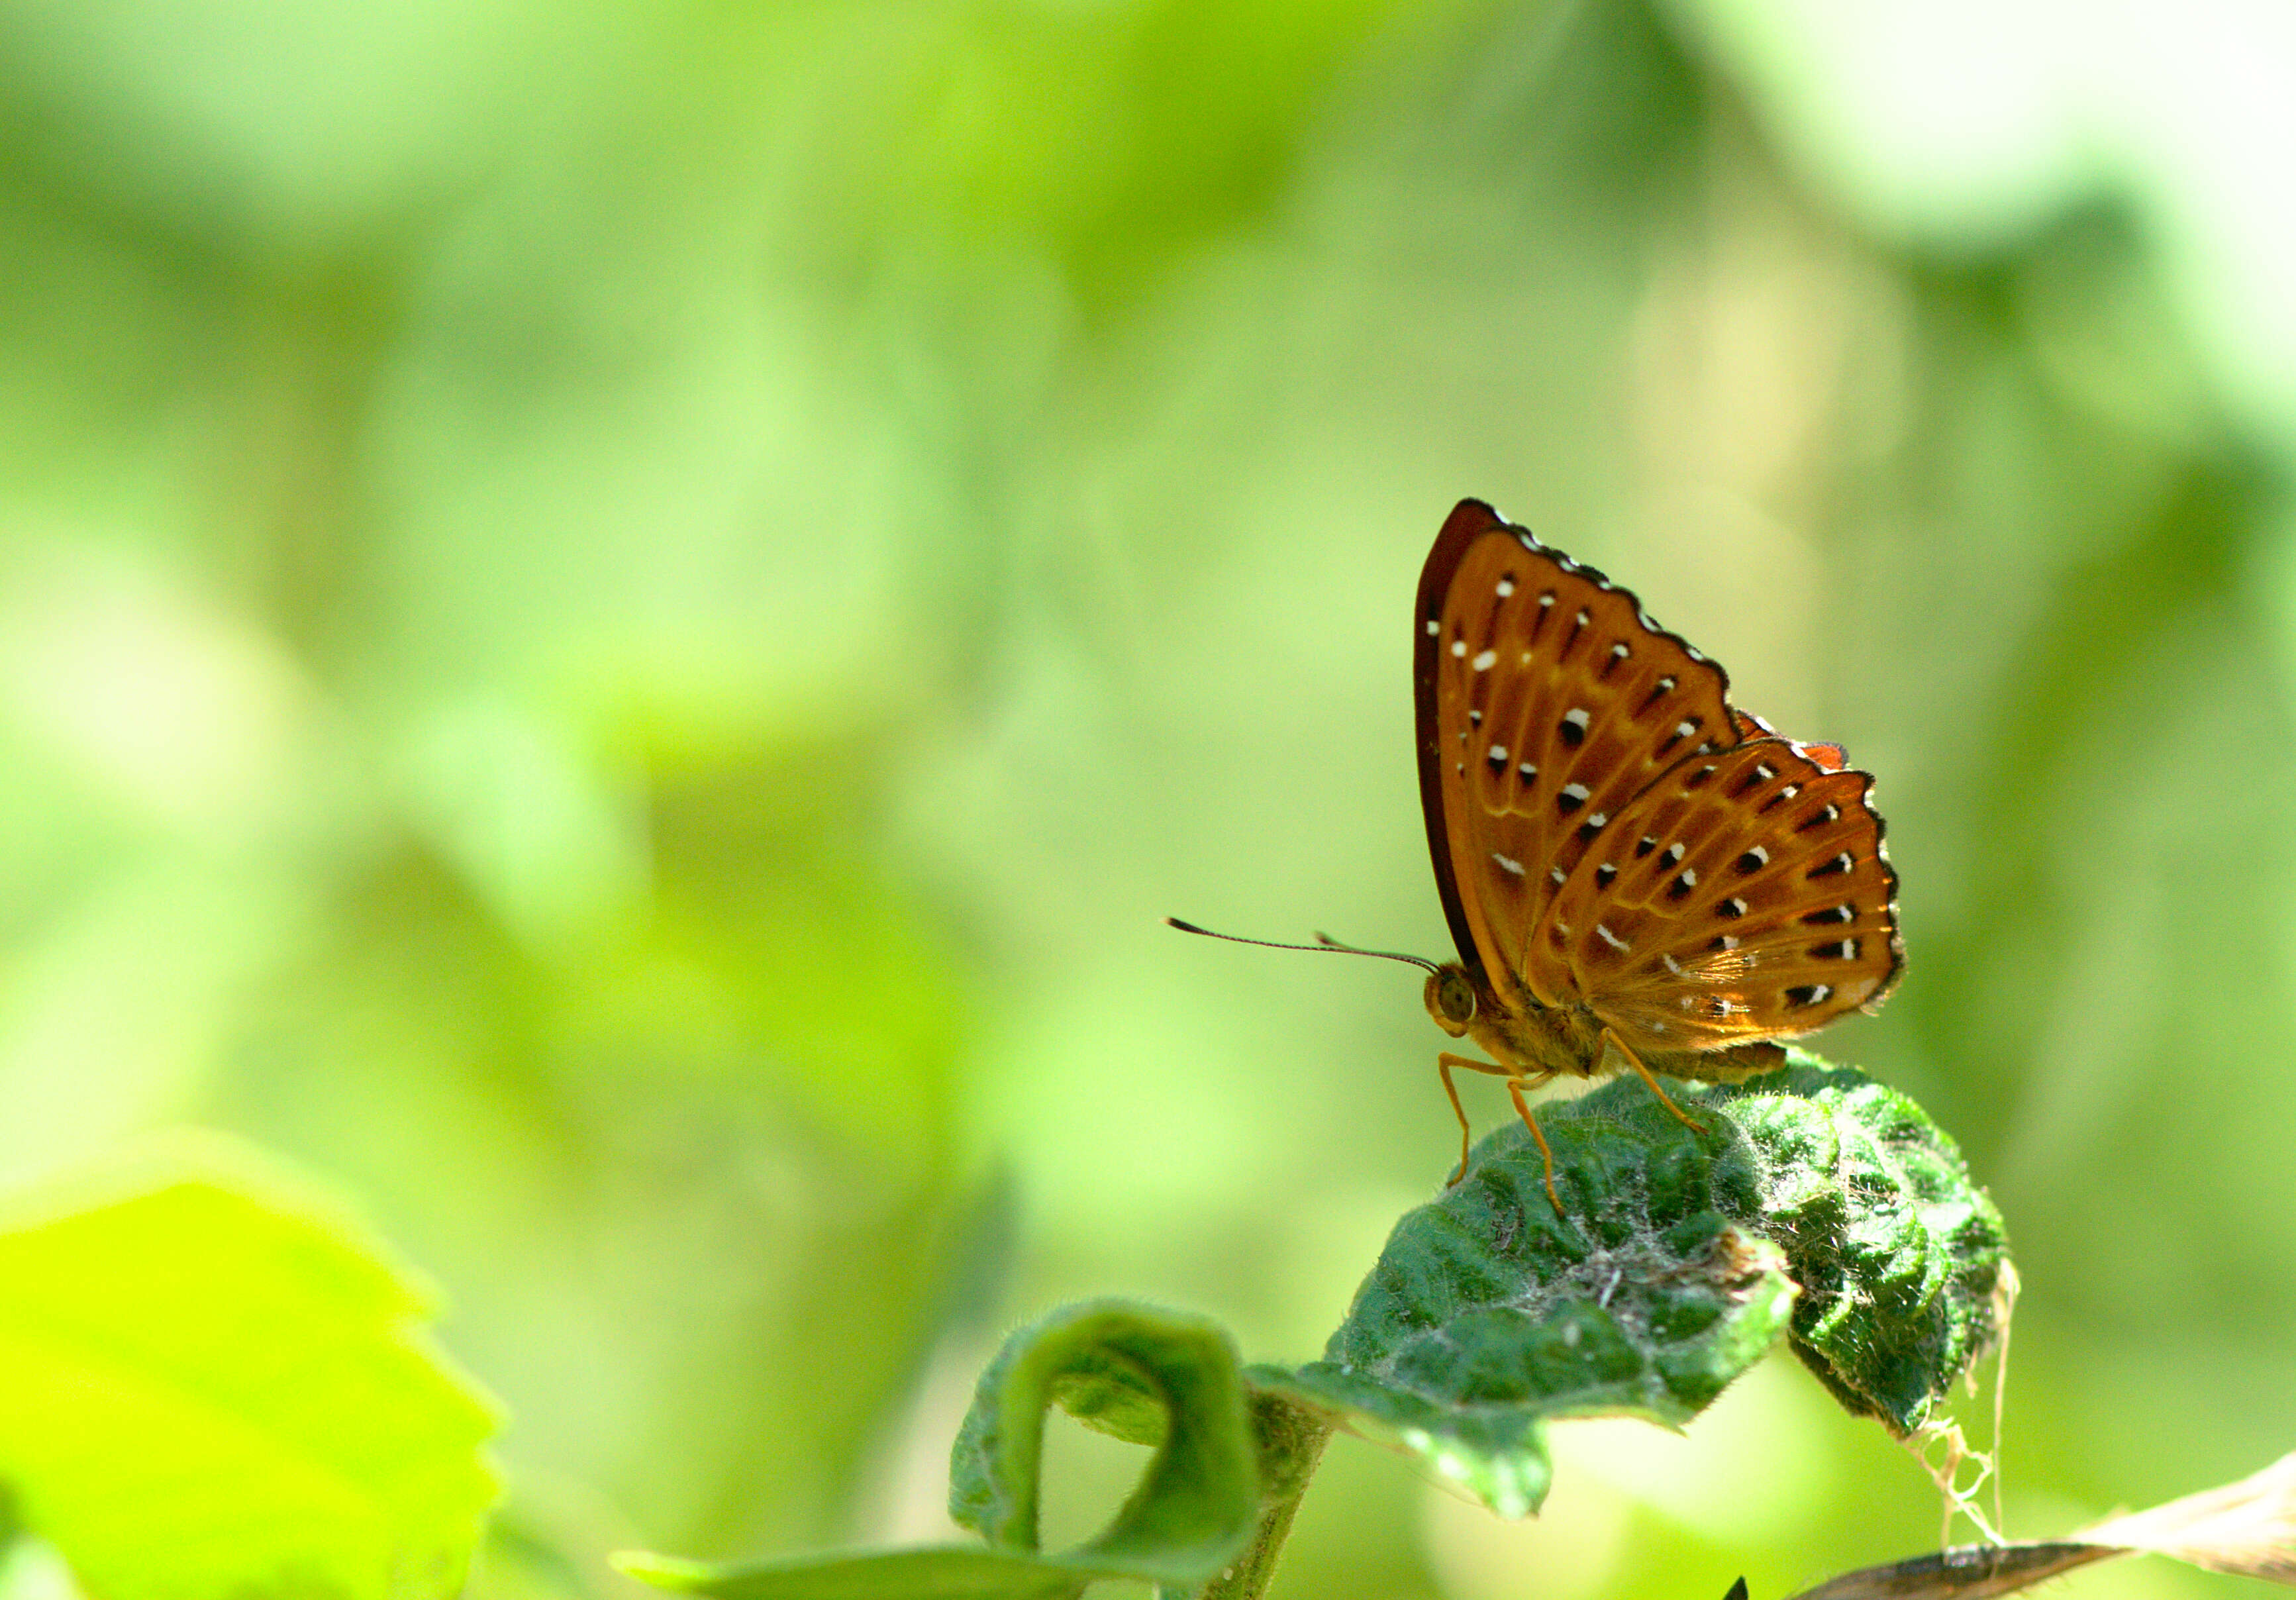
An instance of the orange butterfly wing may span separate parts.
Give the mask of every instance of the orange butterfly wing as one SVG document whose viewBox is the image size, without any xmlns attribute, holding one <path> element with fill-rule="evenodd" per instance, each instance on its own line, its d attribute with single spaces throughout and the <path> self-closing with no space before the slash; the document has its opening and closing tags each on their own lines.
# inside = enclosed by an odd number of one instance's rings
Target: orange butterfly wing
<svg viewBox="0 0 2296 1600">
<path fill-rule="evenodd" d="M 1515 1005 L 1586 1004 L 1639 1053 L 1706 1052 L 1808 1032 L 1850 1009 L 1876 1005 L 1903 970 L 1894 887 L 1866 774 L 1848 768 L 1841 747 L 1784 741 L 1757 717 L 1728 705 L 1726 675 L 1685 642 L 1652 625 L 1632 596 L 1471 499 L 1453 511 L 1422 570 L 1414 663 L 1422 799 L 1439 887 L 1460 957 Z"/>
<path fill-rule="evenodd" d="M 1702 1051 L 1808 1033 L 1852 1010 L 1876 1005 L 1898 980 L 1904 964 L 1893 905 L 1897 880 L 1882 848 L 1882 823 L 1870 807 L 1871 776 L 1830 765 L 1839 751 L 1765 736 L 1677 765 L 1623 808 L 1603 849 L 1585 856 L 1553 899 L 1532 942 L 1534 981 L 1550 964 L 1637 1052 Z"/>
<path fill-rule="evenodd" d="M 1550 1006 L 1578 997 L 1562 968 L 1529 965 L 1531 933 L 1575 865 L 1634 797 L 1687 752 L 1738 742 L 1722 669 L 1649 621 L 1633 596 L 1470 499 L 1453 511 L 1425 563 L 1418 595 L 1414 672 L 1423 804 L 1439 886 L 1461 960 L 1481 971 L 1498 993 Z"/>
</svg>

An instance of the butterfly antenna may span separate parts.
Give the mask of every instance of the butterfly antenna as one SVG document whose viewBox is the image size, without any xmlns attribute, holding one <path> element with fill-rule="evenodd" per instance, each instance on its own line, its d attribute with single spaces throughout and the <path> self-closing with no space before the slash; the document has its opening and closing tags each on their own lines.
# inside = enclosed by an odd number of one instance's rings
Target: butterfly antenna
<svg viewBox="0 0 2296 1600">
<path fill-rule="evenodd" d="M 1315 944 L 1300 944 L 1267 940 L 1217 932 L 1168 915 L 1164 920 L 1167 924 L 1182 931 L 1222 939 L 1275 948 L 1317 953 L 1341 953 L 1363 955 L 1406 963 L 1433 973 L 1439 970 L 1438 963 L 1418 956 L 1402 953 L 1371 950 L 1344 944 L 1319 932 Z"/>
</svg>

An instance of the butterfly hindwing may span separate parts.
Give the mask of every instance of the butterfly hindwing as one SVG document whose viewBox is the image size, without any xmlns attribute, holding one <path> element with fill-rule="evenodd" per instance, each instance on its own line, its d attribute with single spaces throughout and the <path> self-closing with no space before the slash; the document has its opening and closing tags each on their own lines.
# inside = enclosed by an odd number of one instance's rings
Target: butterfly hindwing
<svg viewBox="0 0 2296 1600">
<path fill-rule="evenodd" d="M 1534 985 L 1571 987 L 1638 1052 L 1702 1050 L 1808 1033 L 1850 1010 L 1877 1005 L 1903 968 L 1894 905 L 1896 880 L 1882 847 L 1882 824 L 1869 805 L 1870 775 L 1840 767 L 1840 751 L 1766 736 L 1677 763 L 1620 811 L 1600 849 L 1583 857 L 1552 902 L 1533 941 L 1530 965 Z"/>
<path fill-rule="evenodd" d="M 1531 932 L 1593 841 L 1607 837 L 1634 798 L 1689 752 L 1734 746 L 1740 737 L 1721 669 L 1646 619 L 1633 595 L 1535 540 L 1480 502 L 1464 501 L 1452 513 L 1423 569 L 1417 609 L 1415 683 L 1422 795 L 1439 884 L 1461 959 L 1483 971 L 1500 992 L 1552 1005 L 1579 997 L 1569 967 L 1532 961 Z"/>
</svg>

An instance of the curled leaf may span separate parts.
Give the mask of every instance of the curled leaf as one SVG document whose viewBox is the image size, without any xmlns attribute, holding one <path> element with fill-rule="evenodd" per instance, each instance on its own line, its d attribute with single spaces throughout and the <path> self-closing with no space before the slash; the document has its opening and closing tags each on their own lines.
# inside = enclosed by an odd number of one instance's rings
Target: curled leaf
<svg viewBox="0 0 2296 1600">
<path fill-rule="evenodd" d="M 1244 1383 L 1228 1336 L 1206 1318 L 1110 1300 L 1062 1308 L 1012 1336 L 982 1377 L 952 1456 L 951 1515 L 985 1537 L 988 1545 L 824 1555 L 722 1566 L 636 1553 L 616 1558 L 622 1571 L 663 1588 L 744 1600 L 1071 1600 L 1096 1579 L 1128 1577 L 1192 1593 L 1216 1579 L 1247 1549 L 1261 1510 L 1260 1478 Z M 1141 1481 L 1104 1531 L 1075 1550 L 1049 1555 L 1037 1550 L 1038 1473 L 1046 1408 L 1055 1403 L 1103 1431 L 1156 1448 Z"/>
</svg>

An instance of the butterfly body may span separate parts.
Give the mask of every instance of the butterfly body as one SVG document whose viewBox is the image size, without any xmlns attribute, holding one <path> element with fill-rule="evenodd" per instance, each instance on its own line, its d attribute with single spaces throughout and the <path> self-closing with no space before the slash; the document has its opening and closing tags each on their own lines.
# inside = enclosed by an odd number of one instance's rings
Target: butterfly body
<svg viewBox="0 0 2296 1600">
<path fill-rule="evenodd" d="M 1877 1006 L 1903 970 L 1894 889 L 1867 774 L 1848 767 L 1838 746 L 1797 743 L 1729 702 L 1722 669 L 1648 619 L 1633 595 L 1470 499 L 1453 511 L 1423 567 L 1415 614 L 1414 680 L 1423 806 L 1436 876 L 1460 960 L 1431 972 L 1425 1002 L 1439 1027 L 1484 1046 L 1498 1063 L 1441 1056 L 1447 1089 L 1454 1066 L 1503 1076 L 1536 1136 L 1521 1090 L 1554 1078 L 1635 1069 L 1666 1099 L 1652 1073 L 1730 1083 L 1782 1063 L 1781 1039 L 1809 1032 L 1850 1010 Z"/>
<path fill-rule="evenodd" d="M 1427 1007 L 1438 1025 L 1454 1037 L 1468 1037 L 1500 1062 L 1538 1078 L 1571 1076 L 1588 1078 L 1629 1069 L 1627 1060 L 1604 1049 L 1605 1019 L 1585 1001 L 1547 1007 L 1534 1001 L 1503 1001 L 1488 982 L 1458 963 L 1448 963 L 1430 976 L 1426 989 Z M 1784 1050 L 1775 1044 L 1758 1043 L 1710 1051 L 1639 1051 L 1643 1063 L 1657 1073 L 1701 1081 L 1730 1083 L 1783 1064 Z M 1459 985 L 1464 986 L 1469 1005 L 1462 1011 Z"/>
</svg>

